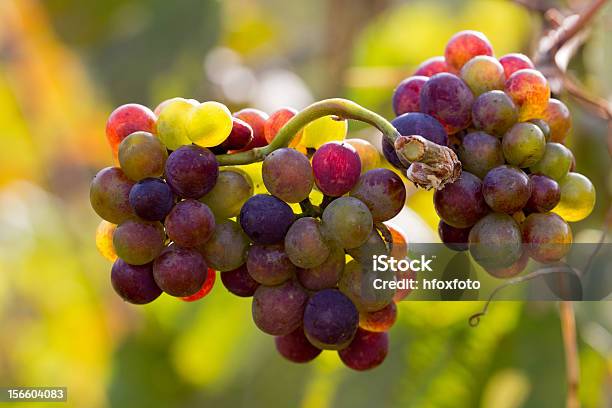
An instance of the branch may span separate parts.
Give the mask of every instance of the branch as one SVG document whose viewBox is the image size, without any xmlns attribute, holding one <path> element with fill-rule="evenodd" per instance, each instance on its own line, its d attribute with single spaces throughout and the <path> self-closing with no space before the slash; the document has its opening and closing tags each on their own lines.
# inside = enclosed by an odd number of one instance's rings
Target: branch
<svg viewBox="0 0 612 408">
<path fill-rule="evenodd" d="M 576 339 L 576 330 L 574 310 L 571 302 L 563 300 L 560 304 L 560 318 L 566 365 L 567 388 L 566 408 L 580 408 L 579 388 L 580 380 L 579 357 Z"/>
</svg>

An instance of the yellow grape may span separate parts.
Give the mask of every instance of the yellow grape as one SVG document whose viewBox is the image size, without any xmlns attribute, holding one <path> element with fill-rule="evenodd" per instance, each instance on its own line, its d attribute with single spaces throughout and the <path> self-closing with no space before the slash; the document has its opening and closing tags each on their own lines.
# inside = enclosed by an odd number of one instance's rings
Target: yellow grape
<svg viewBox="0 0 612 408">
<path fill-rule="evenodd" d="M 102 256 L 112 262 L 113 262 L 117 259 L 117 255 L 114 249 L 113 244 L 113 234 L 117 226 L 116 225 L 102 219 L 96 230 L 96 236 L 95 240 L 97 249 Z"/>
<path fill-rule="evenodd" d="M 354 147 L 358 154 L 361 160 L 361 172 L 364 173 L 375 168 L 379 167 L 380 157 L 378 150 L 369 142 L 362 139 L 353 138 L 343 140 Z"/>
<path fill-rule="evenodd" d="M 322 145 L 330 141 L 343 140 L 347 134 L 348 124 L 346 120 L 336 120 L 331 116 L 326 116 L 312 121 L 303 128 L 301 140 L 300 144 L 304 145 L 306 147 L 319 149 L 318 148 Z"/>
<path fill-rule="evenodd" d="M 175 150 L 184 145 L 192 144 L 187 134 L 187 120 L 191 111 L 194 107 L 193 103 L 181 98 L 177 98 L 170 101 L 162 108 L 157 121 L 157 135 L 167 148 L 171 150 Z"/>
<path fill-rule="evenodd" d="M 556 213 L 569 222 L 576 222 L 584 219 L 591 213 L 594 207 L 596 198 L 595 188 L 589 179 L 582 174 L 570 172 L 569 174 L 559 181 L 561 193 L 560 201 L 552 211 Z"/>
<path fill-rule="evenodd" d="M 191 111 L 187 125 L 187 131 L 189 139 L 198 146 L 207 147 L 217 146 L 227 139 L 231 132 L 233 123 L 231 113 L 226 106 L 218 102 L 212 101 L 208 101 L 197 106 Z"/>
</svg>

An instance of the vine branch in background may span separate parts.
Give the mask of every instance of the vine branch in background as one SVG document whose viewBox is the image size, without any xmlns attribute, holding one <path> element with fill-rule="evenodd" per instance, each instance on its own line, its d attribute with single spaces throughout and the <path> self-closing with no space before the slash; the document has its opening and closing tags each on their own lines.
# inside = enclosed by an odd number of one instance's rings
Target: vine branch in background
<svg viewBox="0 0 612 408">
<path fill-rule="evenodd" d="M 580 408 L 580 403 L 579 389 L 580 379 L 579 357 L 577 345 L 575 319 L 574 310 L 571 302 L 567 301 L 562 301 L 559 306 L 560 312 L 561 329 L 565 354 L 566 367 L 567 387 L 566 408 Z"/>
</svg>

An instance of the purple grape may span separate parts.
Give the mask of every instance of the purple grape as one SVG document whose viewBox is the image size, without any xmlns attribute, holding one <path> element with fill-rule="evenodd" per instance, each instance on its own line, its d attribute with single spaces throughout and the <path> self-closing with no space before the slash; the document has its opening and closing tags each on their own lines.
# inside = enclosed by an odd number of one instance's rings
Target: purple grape
<svg viewBox="0 0 612 408">
<path fill-rule="evenodd" d="M 526 204 L 525 209 L 530 212 L 547 212 L 552 210 L 560 201 L 561 195 L 559 184 L 554 180 L 546 176 L 537 174 L 532 174 L 530 177 L 530 182 L 532 189 L 531 195 Z"/>
<path fill-rule="evenodd" d="M 468 243 L 469 233 L 472 227 L 464 228 L 456 228 L 451 226 L 440 220 L 438 227 L 438 232 L 441 240 L 446 246 L 452 250 L 457 251 L 464 251 L 468 249 Z"/>
<path fill-rule="evenodd" d="M 163 180 L 155 178 L 148 178 L 140 181 L 134 185 L 130 191 L 129 198 L 130 204 L 135 213 L 141 218 L 151 221 L 163 221 L 173 207 L 175 200 L 174 194 L 170 188 Z"/>
<path fill-rule="evenodd" d="M 467 228 L 473 225 L 489 211 L 482 193 L 482 183 L 479 178 L 464 170 L 459 179 L 452 184 L 448 184 L 441 190 L 437 190 L 434 194 L 434 204 L 436 212 L 444 222 L 456 228 Z"/>
<path fill-rule="evenodd" d="M 163 248 L 165 236 L 162 224 L 158 222 L 148 222 L 132 220 L 128 220 L 118 226 L 113 234 L 113 246 L 118 257 L 132 265 L 142 265 L 152 262 L 161 252 Z"/>
<path fill-rule="evenodd" d="M 504 164 L 504 158 L 500 141 L 495 137 L 483 132 L 473 132 L 463 136 L 461 145 L 457 148 L 457 154 L 462 163 L 463 169 L 475 175 L 481 179 L 485 177 L 489 170 L 493 168 Z"/>
<path fill-rule="evenodd" d="M 388 337 L 388 333 L 384 332 L 372 332 L 359 328 L 353 340 L 347 348 L 338 352 L 340 358 L 344 364 L 348 367 L 358 371 L 365 371 L 379 366 L 385 359 L 388 353 L 389 342 Z"/>
<path fill-rule="evenodd" d="M 440 73 L 433 76 L 426 82 L 421 91 L 420 98 L 420 102 L 421 112 L 431 115 L 439 121 L 444 127 L 449 135 L 467 128 L 471 122 L 471 111 L 474 100 L 474 96 L 468 86 L 458 77 L 449 73 Z"/>
<path fill-rule="evenodd" d="M 502 91 L 496 90 L 483 93 L 475 101 L 472 107 L 472 119 L 474 126 L 478 129 L 490 134 L 500 137 L 518 121 L 518 111 L 514 103 L 510 97 Z"/>
<path fill-rule="evenodd" d="M 196 250 L 188 248 L 183 248 L 173 245 L 164 250 L 157 259 L 153 262 L 153 275 L 157 284 L 163 291 L 172 296 L 179 297 L 185 297 L 193 295 L 201 289 L 207 277 L 208 268 L 204 259 Z"/>
<path fill-rule="evenodd" d="M 114 224 L 119 224 L 126 220 L 134 217 L 134 213 L 129 202 L 129 194 L 134 182 L 127 177 L 119 167 L 108 167 L 99 171 L 91 182 L 90 191 L 90 201 L 93 209 L 103 219 Z"/>
<path fill-rule="evenodd" d="M 220 274 L 222 282 L 226 289 L 233 294 L 240 297 L 251 297 L 259 286 L 260 284 L 251 277 L 247 269 L 246 264 L 244 264 L 239 267 L 231 271 L 223 272 Z"/>
<path fill-rule="evenodd" d="M 304 332 L 301 326 L 289 334 L 282 336 L 275 337 L 275 344 L 278 352 L 286 359 L 295 363 L 303 363 L 311 361 L 319 355 L 322 350 L 317 348 L 311 344 L 305 336 Z"/>
<path fill-rule="evenodd" d="M 289 205 L 277 198 L 273 196 L 265 194 L 258 194 L 248 199 L 242 207 L 239 218 L 240 224 L 244 231 L 253 242 L 260 244 L 272 244 L 284 242 L 283 241 L 287 231 L 294 220 L 294 213 Z"/>
<path fill-rule="evenodd" d="M 429 78 L 425 76 L 412 76 L 403 80 L 397 87 L 394 92 L 392 102 L 394 111 L 397 116 L 409 112 L 420 112 L 419 98 L 421 89 Z"/>
<path fill-rule="evenodd" d="M 293 280 L 290 280 L 278 286 L 259 286 L 253 295 L 252 312 L 253 320 L 257 327 L 265 333 L 276 336 L 282 336 L 290 333 L 302 325 L 304 310 L 308 299 L 308 295 L 304 289 Z"/>
<path fill-rule="evenodd" d="M 372 214 L 373 222 L 387 221 L 398 214 L 404 206 L 406 197 L 406 190 L 404 184 L 399 176 L 390 170 L 382 168 L 378 168 L 369 171 L 361 175 L 355 187 L 351 190 L 350 195 L 360 200 L 368 207 Z"/>
<path fill-rule="evenodd" d="M 137 304 L 146 304 L 151 302 L 157 298 L 162 292 L 153 279 L 152 270 L 152 263 L 138 266 L 129 264 L 119 258 L 113 264 L 111 272 L 111 282 L 114 289 L 121 298 L 130 303 Z"/>
<path fill-rule="evenodd" d="M 298 269 L 297 274 L 298 281 L 302 284 L 303 287 L 309 290 L 316 291 L 328 288 L 332 288 L 336 287 L 338 282 L 341 278 L 345 263 L 345 253 L 343 249 L 336 245 L 330 245 L 330 254 L 324 262 L 314 268 L 304 269 Z"/>
<path fill-rule="evenodd" d="M 522 209 L 527 202 L 531 194 L 531 187 L 528 176 L 521 170 L 512 166 L 504 165 L 495 168 L 488 172 L 483 181 L 482 186 L 482 191 L 485 201 L 494 211 L 502 213 L 512 214 Z"/>
<path fill-rule="evenodd" d="M 303 153 L 291 148 L 281 148 L 268 155 L 263 162 L 262 169 L 262 176 L 264 184 L 270 193 L 284 201 L 290 203 L 297 203 L 307 198 L 312 190 L 314 183 L 313 171 L 308 158 Z"/>
<path fill-rule="evenodd" d="M 391 123 L 401 135 L 407 136 L 412 135 L 419 135 L 431 141 L 440 145 L 447 146 L 448 142 L 448 136 L 446 131 L 442 125 L 433 116 L 418 112 L 410 112 L 399 116 L 392 120 Z"/>
<path fill-rule="evenodd" d="M 388 162 L 396 168 L 404 171 L 408 169 L 410 163 L 405 163 L 401 161 L 395 150 L 394 145 L 386 138 L 382 138 L 382 146 L 383 154 Z"/>
<path fill-rule="evenodd" d="M 213 234 L 215 227 L 215 220 L 214 215 L 206 205 L 196 200 L 191 199 L 187 199 L 176 204 L 166 218 L 165 222 L 166 230 L 169 238 L 176 244 L 182 247 L 189 248 L 198 246 L 204 244 Z"/>
<path fill-rule="evenodd" d="M 219 168 L 217 161 L 213 153 L 208 149 L 193 145 L 186 145 L 179 148 L 170 154 L 166 162 L 165 169 L 165 176 L 168 183 L 174 192 L 180 197 L 185 198 L 199 199 L 211 190 L 214 186 L 217 180 Z"/>
<path fill-rule="evenodd" d="M 322 193 L 334 197 L 339 197 L 351 190 L 357 181 L 361 173 L 361 161 L 357 152 L 350 144 L 342 142 L 329 142 L 321 146 L 315 153 L 312 158 L 312 165 L 315 182 Z"/>
<path fill-rule="evenodd" d="M 246 264 L 249 275 L 256 281 L 264 285 L 271 286 L 280 284 L 292 278 L 297 268 L 292 264 L 284 249 L 283 245 L 252 245 L 248 252 Z"/>
<path fill-rule="evenodd" d="M 321 264 L 330 255 L 330 249 L 322 234 L 320 221 L 311 217 L 302 217 L 295 221 L 291 226 L 286 234 L 284 243 L 286 253 L 293 264 L 301 268 L 312 268 Z"/>
<path fill-rule="evenodd" d="M 523 240 L 527 247 L 529 254 L 534 260 L 545 263 L 559 261 L 570 251 L 573 239 L 571 229 L 566 221 L 558 215 L 554 213 L 534 213 L 527 217 L 522 226 L 522 234 Z"/>
<path fill-rule="evenodd" d="M 510 216 L 506 214 L 496 213 L 490 213 L 477 222 L 472 228 L 469 235 L 469 247 L 470 253 L 476 262 L 487 269 L 493 269 L 506 268 L 510 266 L 520 259 L 523 251 L 522 245 L 521 230 L 516 221 Z"/>
<path fill-rule="evenodd" d="M 350 299 L 336 289 L 326 289 L 316 293 L 309 299 L 304 312 L 304 331 L 307 338 L 314 346 L 322 349 L 339 350 L 347 347 L 353 338 L 357 330 L 359 321 L 359 315 L 357 309 Z"/>
</svg>

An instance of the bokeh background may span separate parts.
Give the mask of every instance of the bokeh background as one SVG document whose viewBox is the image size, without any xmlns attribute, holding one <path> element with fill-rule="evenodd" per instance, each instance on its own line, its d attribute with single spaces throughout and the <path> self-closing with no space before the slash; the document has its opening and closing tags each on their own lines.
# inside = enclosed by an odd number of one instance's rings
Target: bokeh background
<svg viewBox="0 0 612 408">
<path fill-rule="evenodd" d="M 164 295 L 150 306 L 136 307 L 124 303 L 113 293 L 109 279 L 110 264 L 95 251 L 94 232 L 99 220 L 88 203 L 88 185 L 96 170 L 113 162 L 103 133 L 107 115 L 117 105 L 134 101 L 152 106 L 172 96 L 222 101 L 235 110 L 249 105 L 268 111 L 286 105 L 300 108 L 323 97 L 344 96 L 392 118 L 390 98 L 394 86 L 425 58 L 441 54 L 448 38 L 460 29 L 482 30 L 492 41 L 497 55 L 515 51 L 531 53 L 542 28 L 541 18 L 515 2 L 496 0 L 413 0 L 318 0 L 295 2 L 280 0 L 107 0 L 0 0 L 0 386 L 56 385 L 68 387 L 70 407 L 399 407 L 563 407 L 566 392 L 564 355 L 556 303 L 495 302 L 478 328 L 470 328 L 466 319 L 483 306 L 477 302 L 401 302 L 398 323 L 391 331 L 391 352 L 384 365 L 373 371 L 359 374 L 343 367 L 334 353 L 326 351 L 310 366 L 288 364 L 275 353 L 272 339 L 255 329 L 250 317 L 250 300 L 230 296 L 220 284 L 202 301 L 188 305 Z M 577 170 L 591 178 L 598 189 L 597 206 L 590 218 L 572 225 L 577 242 L 598 241 L 612 192 L 611 160 L 606 148 L 606 123 L 570 99 L 564 99 L 572 111 L 574 124 L 568 143 L 577 156 Z M 581 375 L 581 399 L 584 407 L 612 407 L 612 303 L 576 303 Z M 608 5 L 589 28 L 590 36 L 570 64 L 570 69 L 590 90 L 609 100 L 612 96 L 612 7 Z M 410 196 L 406 227 L 413 236 L 432 236 L 437 221 L 429 192 L 419 191 Z M 536 1 L 537 5 L 581 8 L 584 1 Z M 352 136 L 373 138 L 370 130 L 351 124 Z M 426 231 L 410 232 L 411 226 L 427 226 Z"/>
</svg>

